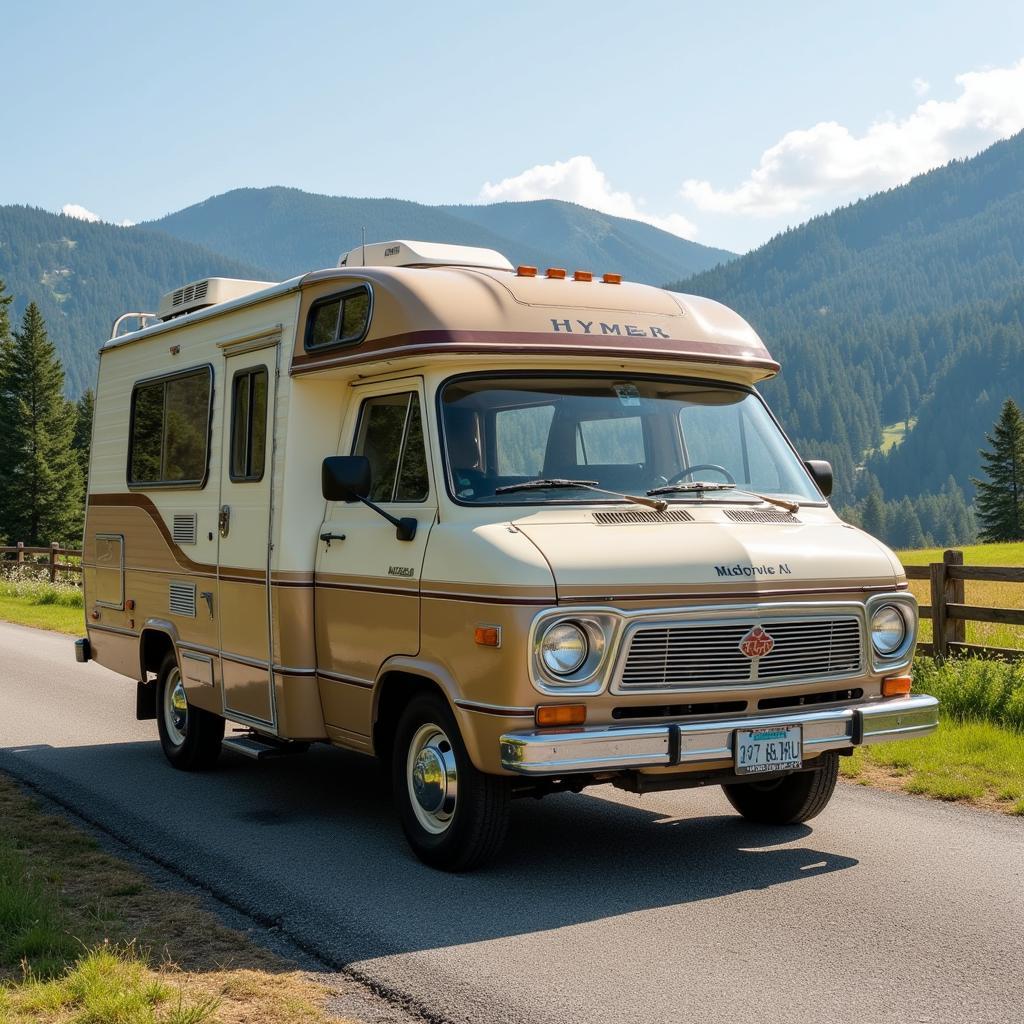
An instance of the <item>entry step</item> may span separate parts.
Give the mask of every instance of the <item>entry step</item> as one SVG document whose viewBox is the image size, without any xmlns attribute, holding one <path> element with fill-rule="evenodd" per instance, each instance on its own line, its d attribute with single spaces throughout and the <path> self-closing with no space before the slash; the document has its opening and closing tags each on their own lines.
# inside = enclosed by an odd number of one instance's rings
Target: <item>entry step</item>
<svg viewBox="0 0 1024 1024">
<path fill-rule="evenodd" d="M 277 757 L 305 753 L 308 749 L 308 743 L 294 742 L 277 742 L 251 734 L 241 734 L 224 739 L 222 746 L 227 749 L 252 759 L 259 760 L 269 757 Z"/>
</svg>

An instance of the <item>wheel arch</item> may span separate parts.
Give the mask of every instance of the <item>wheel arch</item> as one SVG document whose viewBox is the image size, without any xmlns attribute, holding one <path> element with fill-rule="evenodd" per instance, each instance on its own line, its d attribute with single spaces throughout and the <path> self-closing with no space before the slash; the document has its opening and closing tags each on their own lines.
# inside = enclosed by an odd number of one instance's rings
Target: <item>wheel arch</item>
<svg viewBox="0 0 1024 1024">
<path fill-rule="evenodd" d="M 373 753 L 382 760 L 389 760 L 392 741 L 402 710 L 417 693 L 435 693 L 444 699 L 458 722 L 461 730 L 465 732 L 454 697 L 455 687 L 454 681 L 447 673 L 435 666 L 409 659 L 395 659 L 385 662 L 375 684 L 372 708 L 372 741 Z"/>
</svg>

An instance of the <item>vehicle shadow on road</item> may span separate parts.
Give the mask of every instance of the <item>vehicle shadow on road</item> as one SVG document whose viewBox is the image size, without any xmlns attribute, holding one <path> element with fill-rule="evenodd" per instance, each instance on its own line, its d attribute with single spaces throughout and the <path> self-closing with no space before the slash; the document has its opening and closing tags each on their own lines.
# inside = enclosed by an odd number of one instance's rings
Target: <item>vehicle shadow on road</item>
<svg viewBox="0 0 1024 1024">
<path fill-rule="evenodd" d="M 721 799 L 722 813 L 682 818 L 664 808 L 686 809 L 686 794 L 638 798 L 603 789 L 515 802 L 508 842 L 497 863 L 470 875 L 443 875 L 420 864 L 407 848 L 373 760 L 319 747 L 302 756 L 255 762 L 227 753 L 216 771 L 204 774 L 179 773 L 165 763 L 157 743 L 139 742 L 71 748 L 33 747 L 0 749 L 0 765 L 143 853 L 266 923 L 274 923 L 330 964 L 550 930 L 655 908 L 665 908 L 801 882 L 810 877 L 854 867 L 858 861 L 833 850 L 815 848 L 811 827 L 767 828 L 744 822 Z M 707 811 L 706 795 L 693 803 Z"/>
</svg>

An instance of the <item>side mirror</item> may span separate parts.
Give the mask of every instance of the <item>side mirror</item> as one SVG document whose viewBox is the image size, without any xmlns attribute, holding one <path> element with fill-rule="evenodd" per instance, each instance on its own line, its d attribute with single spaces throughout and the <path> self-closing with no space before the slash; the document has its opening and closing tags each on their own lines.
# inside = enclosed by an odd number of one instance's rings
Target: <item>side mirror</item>
<svg viewBox="0 0 1024 1024">
<path fill-rule="evenodd" d="M 329 501 L 361 502 L 396 527 L 396 539 L 409 542 L 415 538 L 417 530 L 417 519 L 410 517 L 396 518 L 368 498 L 371 487 L 371 467 L 368 457 L 355 455 L 351 456 L 331 456 L 324 459 L 322 465 L 322 495 Z M 330 534 L 322 534 L 320 539 L 329 542 L 332 538 Z"/>
<path fill-rule="evenodd" d="M 830 497 L 833 490 L 833 472 L 831 464 L 824 460 L 805 460 L 804 465 L 824 497 Z"/>
<path fill-rule="evenodd" d="M 370 493 L 371 483 L 371 467 L 367 456 L 331 456 L 324 459 L 322 466 L 322 490 L 324 498 L 330 501 L 339 501 L 354 502 L 366 497 Z"/>
</svg>

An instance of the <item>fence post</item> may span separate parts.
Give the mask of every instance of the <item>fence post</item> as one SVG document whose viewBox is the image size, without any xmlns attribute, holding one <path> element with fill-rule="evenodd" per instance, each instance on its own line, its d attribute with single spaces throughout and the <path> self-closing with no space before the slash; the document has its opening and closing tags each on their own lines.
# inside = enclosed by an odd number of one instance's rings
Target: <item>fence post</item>
<svg viewBox="0 0 1024 1024">
<path fill-rule="evenodd" d="M 59 542 L 51 542 L 50 547 L 50 559 L 49 570 L 50 582 L 53 583 L 56 581 L 57 571 L 57 554 L 59 547 Z"/>
<path fill-rule="evenodd" d="M 948 566 L 962 566 L 964 562 L 964 556 L 962 550 L 944 550 L 943 561 L 947 569 L 945 577 L 944 598 L 944 610 L 945 646 L 951 643 L 966 643 L 966 621 L 962 619 L 949 617 L 945 606 L 951 603 L 960 604 L 965 604 L 965 580 L 951 578 L 948 572 Z"/>
<path fill-rule="evenodd" d="M 17 562 L 21 565 L 24 561 L 24 542 L 20 541 L 17 544 Z"/>
<path fill-rule="evenodd" d="M 930 600 L 932 612 L 932 640 L 933 656 L 937 659 L 943 659 L 947 653 L 947 635 L 946 631 L 947 623 L 945 599 L 946 591 L 946 563 L 943 561 L 929 564 L 930 582 Z"/>
</svg>

